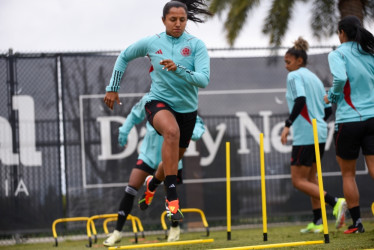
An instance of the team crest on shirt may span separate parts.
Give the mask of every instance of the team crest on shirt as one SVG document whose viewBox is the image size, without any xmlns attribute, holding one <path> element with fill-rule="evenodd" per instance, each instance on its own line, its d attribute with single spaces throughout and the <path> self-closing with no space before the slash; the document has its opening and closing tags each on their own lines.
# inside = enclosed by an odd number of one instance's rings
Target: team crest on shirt
<svg viewBox="0 0 374 250">
<path fill-rule="evenodd" d="M 180 52 L 182 56 L 186 57 L 191 55 L 191 48 L 187 46 L 183 48 L 182 48 Z"/>
</svg>

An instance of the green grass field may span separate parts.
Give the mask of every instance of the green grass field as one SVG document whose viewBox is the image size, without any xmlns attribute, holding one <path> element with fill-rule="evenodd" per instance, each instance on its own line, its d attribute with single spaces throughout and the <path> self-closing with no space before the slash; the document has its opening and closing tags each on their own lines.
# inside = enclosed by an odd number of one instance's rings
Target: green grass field
<svg viewBox="0 0 374 250">
<path fill-rule="evenodd" d="M 180 240 L 184 241 L 188 240 L 205 239 L 214 239 L 214 242 L 210 243 L 197 244 L 177 246 L 170 246 L 146 248 L 141 248 L 141 244 L 163 242 L 167 241 L 159 239 L 165 235 L 146 235 L 146 239 L 139 238 L 138 249 L 168 249 L 187 250 L 228 248 L 237 247 L 245 247 L 258 245 L 308 241 L 319 241 L 324 240 L 323 234 L 300 234 L 299 231 L 304 225 L 299 224 L 295 225 L 288 224 L 283 226 L 275 225 L 268 225 L 268 242 L 263 242 L 263 236 L 262 225 L 258 228 L 240 229 L 233 229 L 231 232 L 231 240 L 227 240 L 227 231 L 216 231 L 212 229 L 209 237 L 204 236 L 205 232 L 182 232 Z M 361 234 L 355 234 L 347 235 L 343 234 L 342 229 L 337 231 L 332 223 L 329 224 L 329 235 L 330 243 L 324 244 L 309 245 L 279 248 L 272 249 L 374 249 L 374 219 L 364 219 L 364 225 L 366 232 Z M 88 240 L 73 241 L 72 240 L 59 241 L 58 247 L 53 247 L 54 242 L 42 243 L 37 243 L 21 244 L 10 246 L 0 246 L 0 249 L 15 250 L 31 250 L 62 249 L 87 250 L 86 244 L 88 243 Z M 108 249 L 102 245 L 104 238 L 99 238 L 97 243 L 92 243 L 92 249 Z M 133 241 L 133 237 L 124 237 L 118 245 L 134 245 Z"/>
</svg>

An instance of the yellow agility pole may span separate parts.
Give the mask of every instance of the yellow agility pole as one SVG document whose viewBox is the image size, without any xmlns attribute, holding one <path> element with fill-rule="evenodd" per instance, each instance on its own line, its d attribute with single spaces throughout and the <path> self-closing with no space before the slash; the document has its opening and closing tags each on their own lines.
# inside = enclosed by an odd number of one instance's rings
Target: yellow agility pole
<svg viewBox="0 0 374 250">
<path fill-rule="evenodd" d="M 314 141 L 315 149 L 316 163 L 317 169 L 318 181 L 320 197 L 321 209 L 322 213 L 322 217 L 324 232 L 325 243 L 329 243 L 328 225 L 327 224 L 326 209 L 325 205 L 324 192 L 322 176 L 322 175 L 319 146 L 318 135 L 316 118 L 312 120 L 313 129 Z"/>
<path fill-rule="evenodd" d="M 263 133 L 260 133 L 260 155 L 261 175 L 261 186 L 262 202 L 262 206 L 263 226 L 263 241 L 267 241 L 267 218 L 266 199 L 266 194 L 265 175 L 265 169 L 264 150 L 264 146 Z"/>
<path fill-rule="evenodd" d="M 179 245 L 200 244 L 201 243 L 209 243 L 214 242 L 214 239 L 208 239 L 202 240 L 196 240 L 178 241 L 174 242 L 154 243 L 144 244 L 130 245 L 113 247 L 109 247 L 108 250 L 127 249 L 150 248 L 153 247 L 155 247 L 172 246 Z"/>
<path fill-rule="evenodd" d="M 322 244 L 325 242 L 321 240 L 322 241 L 309 241 L 295 242 L 285 243 L 269 244 L 263 245 L 245 246 L 241 247 L 225 248 L 219 248 L 219 249 L 220 250 L 241 250 L 260 249 L 277 248 L 286 247 L 299 246 L 303 245 Z M 213 250 L 218 250 L 218 249 L 212 249 Z"/>
<path fill-rule="evenodd" d="M 231 240 L 231 197 L 230 172 L 230 142 L 226 142 L 226 193 L 227 213 L 227 240 Z"/>
</svg>

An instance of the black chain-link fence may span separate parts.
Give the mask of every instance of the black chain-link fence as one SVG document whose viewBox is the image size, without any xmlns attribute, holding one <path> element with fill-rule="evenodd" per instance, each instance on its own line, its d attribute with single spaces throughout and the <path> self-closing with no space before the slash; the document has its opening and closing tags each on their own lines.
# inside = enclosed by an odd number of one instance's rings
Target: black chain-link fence
<svg viewBox="0 0 374 250">
<path fill-rule="evenodd" d="M 50 230 L 51 222 L 57 217 L 63 216 L 62 195 L 61 188 L 60 139 L 58 109 L 57 73 L 56 58 L 52 57 L 11 55 L 1 59 L 1 71 L 0 75 L 1 83 L 1 108 L 0 151 L 1 163 L 0 178 L 1 182 L 0 207 L 1 220 L 0 225 L 0 234 L 24 233 Z"/>
<path fill-rule="evenodd" d="M 118 129 L 132 107 L 150 87 L 149 62 L 147 58 L 139 58 L 130 63 L 121 84 L 120 95 L 123 104 L 110 111 L 103 103 L 105 88 L 109 81 L 118 52 L 96 53 L 14 54 L 0 55 L 0 215 L 0 235 L 36 232 L 51 232 L 52 221 L 64 217 L 92 216 L 97 214 L 116 213 L 131 171 L 136 162 L 138 144 L 142 141 L 144 123 L 136 126 L 126 148 L 120 148 L 117 143 Z M 311 215 L 310 198 L 296 190 L 291 184 L 289 164 L 291 145 L 280 144 L 280 135 L 288 110 L 285 98 L 286 74 L 282 57 L 270 61 L 268 56 L 232 58 L 211 58 L 211 82 L 207 88 L 200 91 L 198 112 L 208 128 L 202 139 L 196 143 L 192 142 L 184 158 L 184 184 L 178 187 L 182 208 L 198 208 L 203 210 L 210 225 L 224 225 L 226 220 L 226 161 L 225 142 L 231 143 L 232 218 L 234 224 L 261 223 L 261 202 L 259 134 L 264 132 L 268 221 L 289 221 L 309 219 Z M 333 195 L 342 196 L 342 183 L 339 168 L 336 162 L 332 140 L 333 121 L 330 120 L 327 147 L 322 163 L 325 189 Z M 134 205 L 132 213 L 140 218 L 146 229 L 161 229 L 160 216 L 164 209 L 163 190 L 159 190 L 151 207 L 143 213 Z M 372 198 L 372 181 L 367 173 L 364 162 L 360 157 L 357 169 L 357 181 L 360 190 L 362 214 L 368 213 Z M 318 75 L 327 87 L 331 82 L 326 53 L 310 55 L 308 67 Z M 82 228 L 82 224 L 66 224 L 66 230 Z M 187 216 L 185 221 L 186 225 L 194 219 Z M 332 218 L 330 208 L 327 215 Z"/>
</svg>

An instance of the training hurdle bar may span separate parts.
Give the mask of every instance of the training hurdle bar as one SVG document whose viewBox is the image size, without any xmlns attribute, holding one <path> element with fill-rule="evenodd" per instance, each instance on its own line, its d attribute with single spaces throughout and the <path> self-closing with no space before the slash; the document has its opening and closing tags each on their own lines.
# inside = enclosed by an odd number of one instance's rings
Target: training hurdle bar
<svg viewBox="0 0 374 250">
<path fill-rule="evenodd" d="M 70 218 L 63 218 L 57 219 L 53 222 L 52 227 L 52 231 L 55 242 L 55 246 L 57 247 L 58 245 L 58 241 L 56 229 L 56 225 L 59 223 L 66 222 L 83 221 L 88 221 L 89 219 L 89 217 L 72 217 Z M 93 222 L 91 222 L 92 224 L 90 225 L 94 227 L 94 226 Z M 88 226 L 89 228 L 89 225 Z M 96 235 L 95 236 L 96 238 Z"/>
<path fill-rule="evenodd" d="M 92 247 L 91 229 L 90 226 L 92 223 L 92 231 L 95 236 L 95 244 L 97 241 L 96 234 L 96 229 L 93 221 L 96 219 L 100 219 L 117 217 L 119 215 L 117 214 L 104 214 L 100 215 L 97 215 L 91 216 L 87 222 L 87 234 L 89 243 L 88 243 L 87 247 Z M 136 221 L 132 216 L 130 219 L 132 222 L 132 226 L 135 237 L 135 241 L 137 244 L 137 232 Z"/>
<path fill-rule="evenodd" d="M 244 250 L 259 249 L 276 248 L 287 247 L 298 246 L 307 245 L 318 244 L 322 244 L 325 242 L 321 240 L 322 241 L 306 241 L 287 243 L 280 243 L 272 244 L 260 245 L 246 246 L 242 247 L 224 248 L 219 248 L 219 249 L 220 250 Z M 218 249 L 212 249 L 213 250 L 218 250 Z"/>
<path fill-rule="evenodd" d="M 206 230 L 207 235 L 206 235 L 208 238 L 209 234 L 209 228 L 205 215 L 201 209 L 193 208 L 183 208 L 185 209 L 181 209 L 182 214 L 183 213 L 186 213 L 195 212 L 200 214 L 203 224 Z M 167 213 L 167 211 L 164 211 L 161 215 L 161 224 L 163 229 L 165 233 L 165 239 L 167 239 L 167 226 L 165 222 L 165 216 Z"/>
<path fill-rule="evenodd" d="M 137 225 L 138 231 L 142 233 L 142 238 L 145 238 L 144 231 L 142 224 L 139 218 L 135 216 L 131 215 L 128 215 L 127 218 L 127 220 L 130 220 L 135 219 Z M 111 217 L 113 218 L 108 218 L 104 220 L 103 225 L 104 232 L 105 234 L 109 234 L 109 232 L 107 226 L 108 222 L 115 221 L 117 221 L 117 217 Z"/>
<path fill-rule="evenodd" d="M 208 239 L 202 240 L 204 239 L 200 239 L 198 240 L 177 241 L 173 242 L 157 243 L 141 244 L 133 245 L 121 246 L 113 247 L 109 247 L 108 250 L 127 249 L 147 248 L 156 247 L 170 246 L 183 245 L 198 244 L 205 243 L 209 243 L 214 242 L 214 239 Z"/>
</svg>

